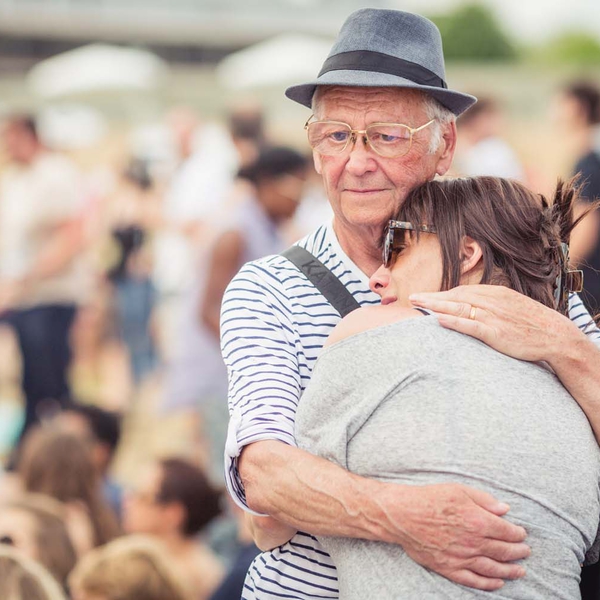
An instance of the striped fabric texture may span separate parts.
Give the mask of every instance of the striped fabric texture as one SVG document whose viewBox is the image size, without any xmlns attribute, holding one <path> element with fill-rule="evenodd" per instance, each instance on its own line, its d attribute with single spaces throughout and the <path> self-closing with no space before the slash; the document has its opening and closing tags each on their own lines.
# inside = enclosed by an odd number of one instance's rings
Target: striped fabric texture
<svg viewBox="0 0 600 600">
<path fill-rule="evenodd" d="M 222 351 L 229 375 L 229 410 L 231 416 L 225 452 L 225 472 L 228 489 L 236 503 L 248 511 L 243 487 L 237 469 L 237 459 L 243 447 L 259 440 L 278 440 L 295 446 L 294 424 L 297 405 L 310 377 L 323 343 L 340 319 L 339 315 L 305 277 L 286 258 L 276 255 L 246 264 L 229 285 L 222 304 L 221 321 Z M 313 536 L 299 532 L 290 542 L 272 551 L 258 555 L 249 570 L 242 598 L 246 600 L 338 598 L 336 572 L 330 558 Z M 361 305 L 377 305 L 380 297 L 370 290 L 368 278 L 343 252 L 329 223 L 299 242 L 336 275 Z M 591 323 L 591 318 L 578 297 L 573 294 L 570 305 L 570 314 L 573 321 L 600 346 L 600 332 Z"/>
</svg>

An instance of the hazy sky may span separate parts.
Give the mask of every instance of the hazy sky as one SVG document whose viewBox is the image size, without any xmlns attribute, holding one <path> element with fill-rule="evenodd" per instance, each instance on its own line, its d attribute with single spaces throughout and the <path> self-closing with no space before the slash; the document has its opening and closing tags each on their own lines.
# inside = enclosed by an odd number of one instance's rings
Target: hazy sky
<svg viewBox="0 0 600 600">
<path fill-rule="evenodd" d="M 600 0 L 479 0 L 483 3 L 491 7 L 509 31 L 523 41 L 531 40 L 537 42 L 559 31 L 567 29 L 586 30 L 596 34 L 600 40 Z M 465 0 L 389 0 L 390 7 L 424 13 L 443 12 L 463 3 Z"/>
</svg>

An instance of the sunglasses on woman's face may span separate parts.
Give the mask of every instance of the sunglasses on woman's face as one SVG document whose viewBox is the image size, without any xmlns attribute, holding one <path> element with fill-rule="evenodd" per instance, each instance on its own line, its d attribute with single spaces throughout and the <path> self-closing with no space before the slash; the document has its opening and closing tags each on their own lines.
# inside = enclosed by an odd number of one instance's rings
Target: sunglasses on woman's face
<svg viewBox="0 0 600 600">
<path fill-rule="evenodd" d="M 399 250 L 397 242 L 397 238 L 401 235 L 403 241 L 407 231 L 418 231 L 428 233 L 437 233 L 433 227 L 426 225 L 414 225 L 410 222 L 402 221 L 390 220 L 386 229 L 384 236 L 384 240 L 382 260 L 384 267 L 389 268 L 393 262 L 394 254 Z"/>
</svg>

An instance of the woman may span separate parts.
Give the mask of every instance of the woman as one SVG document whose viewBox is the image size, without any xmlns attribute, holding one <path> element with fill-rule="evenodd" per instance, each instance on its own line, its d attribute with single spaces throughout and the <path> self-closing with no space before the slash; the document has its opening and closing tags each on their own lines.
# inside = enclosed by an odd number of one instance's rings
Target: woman
<svg viewBox="0 0 600 600">
<path fill-rule="evenodd" d="M 24 491 L 46 495 L 65 504 L 66 508 L 66 520 L 71 538 L 79 555 L 96 546 L 104 544 L 120 534 L 120 530 L 117 519 L 103 496 L 100 477 L 94 466 L 88 446 L 76 436 L 50 427 L 41 427 L 28 433 L 25 439 L 18 465 L 18 473 Z"/>
<path fill-rule="evenodd" d="M 220 507 L 221 493 L 211 485 L 204 472 L 195 465 L 183 459 L 169 458 L 153 464 L 143 475 L 138 488 L 125 499 L 123 521 L 127 532 L 154 536 L 164 544 L 172 560 L 181 573 L 181 579 L 193 593 L 194 600 L 206 600 L 221 582 L 224 574 L 223 566 L 205 542 L 199 537 L 205 528 L 221 511 Z"/>
<path fill-rule="evenodd" d="M 410 293 L 446 290 L 461 284 L 488 284 L 508 286 L 560 311 L 566 313 L 569 291 L 576 288 L 577 273 L 568 270 L 567 243 L 572 226 L 572 205 L 577 193 L 572 184 L 558 185 L 553 206 L 518 183 L 497 178 L 483 177 L 427 183 L 410 194 L 386 234 L 383 265 L 372 277 L 371 286 L 382 297 L 382 306 L 359 309 L 344 319 L 333 332 L 298 408 L 296 437 L 300 447 L 335 462 L 357 474 L 381 480 L 418 485 L 460 482 L 488 492 L 511 505 L 508 519 L 526 528 L 532 555 L 523 563 L 527 575 L 492 593 L 462 587 L 416 564 L 399 546 L 353 539 L 321 539 L 337 566 L 341 598 L 508 598 L 516 600 L 579 599 L 579 569 L 597 534 L 599 509 L 600 451 L 584 413 L 545 365 L 521 362 L 501 354 L 474 339 L 440 327 L 435 315 L 425 315 L 411 307 Z"/>
</svg>

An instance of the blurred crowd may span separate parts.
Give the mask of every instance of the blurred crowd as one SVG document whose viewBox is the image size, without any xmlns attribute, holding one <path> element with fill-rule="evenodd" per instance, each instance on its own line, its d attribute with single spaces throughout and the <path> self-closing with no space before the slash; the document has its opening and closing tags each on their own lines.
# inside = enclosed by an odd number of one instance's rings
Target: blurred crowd
<svg viewBox="0 0 600 600">
<path fill-rule="evenodd" d="M 227 308 L 220 305 L 227 285 L 244 263 L 282 250 L 332 216 L 309 153 L 269 134 L 266 115 L 255 104 L 233 108 L 222 124 L 204 122 L 189 108 L 172 109 L 165 117 L 158 143 L 131 144 L 115 164 L 83 167 L 74 156 L 47 146 L 32 114 L 6 114 L 1 125 L 3 159 L 0 165 L 0 356 L 17 357 L 0 366 L 0 449 L 5 455 L 0 478 L 0 598 L 99 600 L 219 600 L 238 599 L 247 567 L 257 553 L 241 511 L 224 495 L 222 472 L 227 420 L 227 378 L 219 347 L 220 319 L 227 319 Z M 508 115 L 500 100 L 484 97 L 457 122 L 461 133 L 453 176 L 492 175 L 515 178 L 541 190 L 538 165 L 525 163 L 506 136 Z M 592 81 L 576 81 L 557 91 L 548 120 L 559 144 L 566 145 L 588 201 L 600 196 L 600 88 Z M 592 313 L 600 310 L 600 225 L 594 212 L 583 221 L 572 237 L 572 255 L 585 271 L 584 299 Z"/>
</svg>

